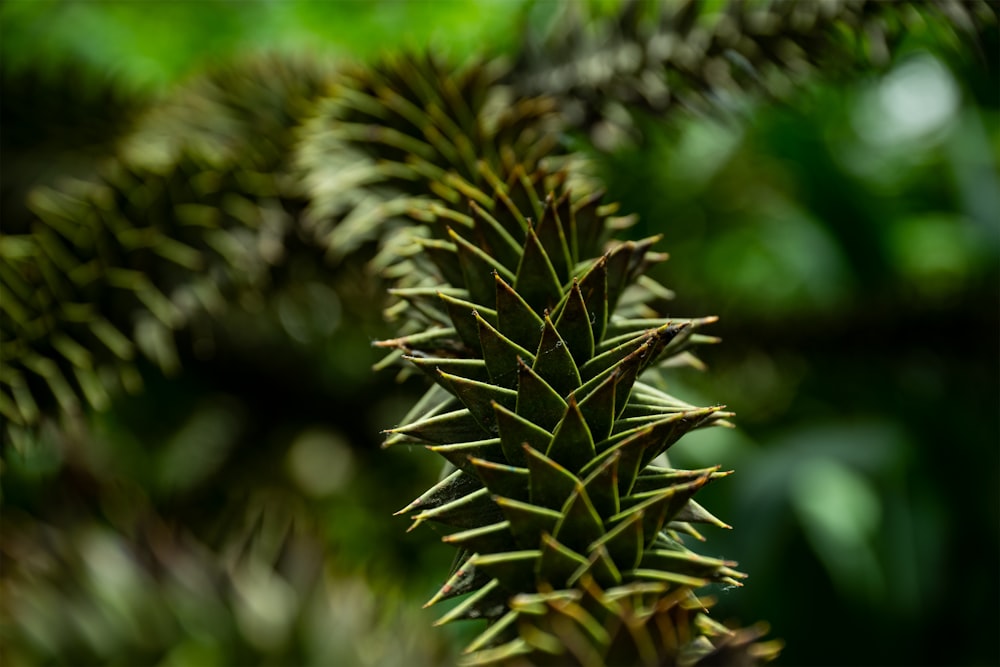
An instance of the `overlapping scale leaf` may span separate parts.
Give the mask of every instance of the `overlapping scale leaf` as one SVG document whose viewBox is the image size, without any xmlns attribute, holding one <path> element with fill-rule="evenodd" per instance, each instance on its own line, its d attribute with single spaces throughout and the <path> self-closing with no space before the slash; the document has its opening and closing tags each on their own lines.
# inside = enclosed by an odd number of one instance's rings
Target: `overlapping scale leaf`
<svg viewBox="0 0 1000 667">
<path fill-rule="evenodd" d="M 421 444 L 444 456 L 456 471 L 405 510 L 417 523 L 434 522 L 451 531 L 444 539 L 463 550 L 458 569 L 433 600 L 454 596 L 456 590 L 471 594 L 461 606 L 441 619 L 488 618 L 496 621 L 472 644 L 473 649 L 506 640 L 518 628 L 520 610 L 507 603 L 513 595 L 547 589 L 575 591 L 586 580 L 607 587 L 635 584 L 665 587 L 698 587 L 714 581 L 737 586 L 742 576 L 729 562 L 701 557 L 684 547 L 681 534 L 697 534 L 690 523 L 729 527 L 693 500 L 694 493 L 722 474 L 716 469 L 681 471 L 652 464 L 687 431 L 725 421 L 722 407 L 699 408 L 682 402 L 640 379 L 642 373 L 687 351 L 694 331 L 712 319 L 661 319 L 653 307 L 664 294 L 639 283 L 646 269 L 664 257 L 652 250 L 655 239 L 604 245 L 620 221 L 597 193 L 543 192 L 543 184 L 563 182 L 559 175 L 515 169 L 518 178 L 498 184 L 489 197 L 469 183 L 463 186 L 472 199 L 467 217 L 445 208 L 426 220 L 426 226 L 444 225 L 447 241 L 424 240 L 426 286 L 398 290 L 405 301 L 404 321 L 424 323 L 427 331 L 378 343 L 400 352 L 435 381 L 434 397 L 389 434 L 388 444 Z M 485 253 L 482 242 L 497 244 L 514 252 Z M 633 293 L 631 306 L 622 296 Z"/>
<path fill-rule="evenodd" d="M 275 286 L 273 270 L 285 262 L 297 212 L 304 204 L 297 184 L 287 176 L 295 128 L 322 90 L 329 75 L 328 67 L 305 59 L 260 58 L 212 70 L 188 83 L 136 119 L 134 130 L 119 140 L 120 156 L 95 161 L 92 175 L 32 191 L 27 203 L 32 215 L 29 234 L 0 233 L 0 409 L 10 441 L 16 444 L 48 412 L 72 413 L 84 407 L 101 409 L 116 390 L 135 391 L 141 383 L 136 363 L 141 356 L 167 372 L 179 364 L 174 335 L 182 329 L 199 325 L 198 338 L 208 344 L 212 337 L 206 314 L 218 316 L 230 301 L 257 297 Z"/>
<path fill-rule="evenodd" d="M 495 85 L 507 70 L 501 62 L 474 62 L 458 68 L 429 53 L 392 55 L 373 65 L 344 68 L 304 129 L 297 161 L 311 201 L 305 216 L 307 229 L 339 258 L 366 242 L 376 240 L 389 245 L 388 260 L 396 264 L 400 258 L 390 239 L 393 230 L 410 225 L 409 214 L 448 216 L 453 227 L 480 211 L 442 213 L 440 202 L 450 207 L 470 200 L 489 201 L 473 192 L 476 187 L 491 190 L 498 182 L 513 183 L 524 178 L 523 169 L 532 172 L 544 158 L 552 160 L 561 154 L 557 137 L 562 125 L 552 100 L 543 95 L 511 97 L 509 89 Z M 491 211 L 495 224 L 480 226 L 477 238 L 467 240 L 501 262 L 512 257 L 519 251 L 503 233 L 511 214 Z M 437 228 L 431 235 L 446 240 L 445 229 Z"/>
<path fill-rule="evenodd" d="M 902 5 L 878 0 L 831 0 L 822 3 L 793 0 L 704 2 L 696 0 L 656 3 L 628 0 L 594 16 L 583 3 L 563 3 L 552 21 L 530 22 L 517 60 L 505 80 L 526 97 L 541 91 L 558 98 L 569 125 L 589 132 L 593 144 L 606 151 L 641 138 L 639 114 L 662 117 L 677 109 L 697 109 L 703 112 L 731 112 L 733 99 L 761 93 L 780 99 L 817 72 L 834 77 L 863 62 L 876 69 L 889 65 L 893 48 L 918 25 L 950 25 L 954 38 L 983 53 L 998 22 L 997 5 L 989 0 L 930 0 Z"/>
<path fill-rule="evenodd" d="M 778 641 L 759 641 L 768 631 L 764 624 L 745 629 L 730 629 L 711 619 L 707 614 L 712 602 L 694 596 L 691 586 L 648 583 L 635 583 L 619 586 L 601 586 L 594 577 L 586 576 L 574 589 L 520 594 L 512 598 L 508 622 L 470 646 L 473 651 L 466 664 L 481 667 L 554 664 L 576 667 L 600 665 L 633 665 L 637 667 L 732 665 L 756 665 L 775 658 L 783 645 Z M 502 643 L 494 641 L 504 635 L 511 638 Z"/>
</svg>

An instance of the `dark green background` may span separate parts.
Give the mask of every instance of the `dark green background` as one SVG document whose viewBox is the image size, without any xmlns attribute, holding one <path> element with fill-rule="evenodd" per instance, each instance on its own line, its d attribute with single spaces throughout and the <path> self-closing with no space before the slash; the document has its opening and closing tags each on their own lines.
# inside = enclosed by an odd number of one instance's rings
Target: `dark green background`
<svg viewBox="0 0 1000 667">
<path fill-rule="evenodd" d="M 703 553 L 735 559 L 750 576 L 743 590 L 718 590 L 720 619 L 767 620 L 787 645 L 781 665 L 998 665 L 1000 406 L 998 343 L 1000 236 L 1000 93 L 997 40 L 975 49 L 938 25 L 906 41 L 888 68 L 833 81 L 817 77 L 780 103 L 741 98 L 713 119 L 684 114 L 641 120 L 645 143 L 607 155 L 591 151 L 613 198 L 641 216 L 637 234 L 661 233 L 672 258 L 657 275 L 678 295 L 672 316 L 719 315 L 720 344 L 702 352 L 708 371 L 665 371 L 665 386 L 692 403 L 724 403 L 737 413 L 737 429 L 694 433 L 671 450 L 674 464 L 720 465 L 737 473 L 707 489 L 703 502 L 735 530 L 707 530 Z M 429 630 L 436 613 L 419 609 L 449 565 L 450 554 L 428 528 L 405 534 L 405 522 L 389 516 L 434 479 L 437 462 L 423 451 L 378 451 L 378 431 L 397 420 L 420 385 L 370 375 L 370 340 L 386 334 L 377 312 L 344 301 L 306 278 L 265 317 L 235 315 L 221 325 L 230 346 L 205 360 L 185 359 L 183 375 L 168 380 L 149 370 L 146 391 L 93 418 L 74 448 L 53 437 L 7 460 L 4 473 L 4 559 L 45 559 L 40 540 L 19 538 L 43 533 L 73 557 L 28 580 L 5 577 L 3 654 L 13 664 L 390 664 L 401 656 L 429 664 L 450 662 L 462 632 Z M 455 57 L 511 51 L 522 20 L 542 20 L 547 10 L 520 2 L 14 2 L 0 7 L 4 87 L 4 231 L 10 233 L 25 188 L 95 160 L 130 109 L 150 104 L 205 68 L 263 50 L 360 60 L 424 46 Z M 296 507 L 330 593 L 261 576 L 216 599 L 159 588 L 131 560 L 125 516 L 147 506 L 203 539 L 219 526 L 250 519 L 225 514 L 245 501 L 251 507 Z M 176 622 L 186 594 L 202 611 L 198 622 Z M 131 631 L 126 620 L 138 608 L 155 620 Z"/>
</svg>

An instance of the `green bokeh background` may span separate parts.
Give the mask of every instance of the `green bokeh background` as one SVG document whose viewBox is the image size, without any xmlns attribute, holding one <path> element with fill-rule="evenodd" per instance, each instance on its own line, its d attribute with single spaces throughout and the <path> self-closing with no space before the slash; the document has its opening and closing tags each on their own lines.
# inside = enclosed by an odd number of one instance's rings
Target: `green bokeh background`
<svg viewBox="0 0 1000 667">
<path fill-rule="evenodd" d="M 703 352 L 707 371 L 672 370 L 662 376 L 670 391 L 696 404 L 724 403 L 737 413 L 738 429 L 695 432 L 671 451 L 673 463 L 684 466 L 724 465 L 737 473 L 707 489 L 703 503 L 735 529 L 708 531 L 703 553 L 736 559 L 751 577 L 742 590 L 718 590 L 720 619 L 767 620 L 787 644 L 780 665 L 987 665 L 1000 663 L 996 629 L 1000 624 L 1000 459 L 1000 298 L 1000 88 L 996 37 L 978 52 L 940 27 L 908 40 L 885 71 L 859 71 L 846 80 L 808 82 L 781 103 L 739 98 L 713 119 L 682 113 L 642 120 L 643 144 L 604 154 L 589 148 L 613 198 L 641 218 L 636 234 L 662 233 L 671 258 L 657 276 L 678 294 L 672 316 L 719 315 L 722 343 Z M 436 613 L 422 609 L 452 557 L 427 528 L 405 534 L 405 521 L 390 516 L 435 479 L 437 462 L 423 451 L 378 451 L 378 430 L 394 424 L 421 386 L 369 373 L 378 356 L 367 343 L 385 334 L 378 311 L 358 307 L 304 276 L 302 289 L 283 296 L 273 312 L 236 314 L 219 324 L 230 347 L 186 362 L 179 377 L 164 378 L 148 368 L 145 393 L 119 401 L 69 437 L 49 433 L 4 463 L 2 658 L 5 664 L 450 664 L 464 630 L 429 630 Z M 0 44 L 6 96 L 18 73 L 31 72 L 33 103 L 43 107 L 74 72 L 74 85 L 115 88 L 116 96 L 87 112 L 116 122 L 122 109 L 150 104 L 207 67 L 263 51 L 357 60 L 428 47 L 453 57 L 510 52 L 524 20 L 543 20 L 549 9 L 520 2 L 55 2 L 15 0 L 0 7 Z M 17 115 L 4 117 L 4 195 L 82 168 L 107 146 L 72 133 L 61 144 Z M 243 560 L 219 534 L 244 523 L 260 537 Z M 147 550 L 168 573 L 150 574 Z"/>
</svg>

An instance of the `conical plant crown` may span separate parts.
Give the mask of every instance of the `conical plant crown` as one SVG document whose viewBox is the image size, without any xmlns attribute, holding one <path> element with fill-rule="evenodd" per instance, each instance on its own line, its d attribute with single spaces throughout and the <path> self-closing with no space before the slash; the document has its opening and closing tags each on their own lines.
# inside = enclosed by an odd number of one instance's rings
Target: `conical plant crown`
<svg viewBox="0 0 1000 667">
<path fill-rule="evenodd" d="M 579 590 L 583 582 L 609 592 L 643 584 L 685 592 L 713 581 L 737 584 L 744 575 L 732 569 L 733 563 L 698 556 L 682 545 L 680 532 L 699 536 L 692 521 L 726 526 L 691 498 L 702 486 L 723 475 L 717 468 L 690 471 L 668 468 L 658 457 L 690 430 L 722 422 L 728 414 L 719 406 L 698 409 L 639 379 L 644 370 L 684 356 L 691 344 L 713 340 L 694 332 L 712 319 L 659 318 L 652 305 L 669 292 L 642 275 L 665 256 L 651 250 L 657 238 L 604 245 L 611 232 L 628 224 L 597 192 L 575 197 L 561 184 L 562 174 L 516 169 L 505 183 L 491 177 L 495 187 L 490 197 L 467 183 L 463 190 L 470 198 L 466 214 L 443 206 L 425 219 L 429 233 L 415 240 L 417 251 L 407 261 L 407 284 L 422 283 L 394 290 L 411 334 L 379 343 L 430 376 L 436 384 L 387 439 L 387 445 L 421 444 L 445 457 L 453 470 L 439 483 L 402 510 L 419 524 L 430 520 L 452 531 L 442 539 L 460 549 L 454 570 L 432 602 L 467 594 L 440 622 L 485 617 L 491 624 L 467 649 L 476 659 L 524 655 L 531 647 L 515 634 L 526 608 L 510 603 L 515 594 Z M 477 651 L 501 643 L 505 652 L 475 656 Z"/>
</svg>

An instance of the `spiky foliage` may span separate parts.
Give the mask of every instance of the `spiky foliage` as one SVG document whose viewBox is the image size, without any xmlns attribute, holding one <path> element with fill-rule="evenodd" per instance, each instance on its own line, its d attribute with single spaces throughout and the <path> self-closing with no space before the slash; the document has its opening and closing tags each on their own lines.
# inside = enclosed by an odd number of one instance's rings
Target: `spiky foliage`
<svg viewBox="0 0 1000 667">
<path fill-rule="evenodd" d="M 934 30 L 935 22 L 949 24 L 951 40 L 964 40 L 985 59 L 983 32 L 998 25 L 998 5 L 987 0 L 910 2 L 837 0 L 805 3 L 799 0 L 729 0 L 721 4 L 690 0 L 667 3 L 624 0 L 618 10 L 605 17 L 586 16 L 581 3 L 560 5 L 546 30 L 527 25 L 525 44 L 507 80 L 525 96 L 544 92 L 557 98 L 569 124 L 589 130 L 598 147 L 607 149 L 638 132 L 632 115 L 639 112 L 660 116 L 676 107 L 699 111 L 730 107 L 734 100 L 746 100 L 748 92 L 783 98 L 818 71 L 829 77 L 845 70 L 856 71 L 860 65 L 884 67 L 904 39 Z"/>
<path fill-rule="evenodd" d="M 691 522 L 726 526 L 692 499 L 697 490 L 722 474 L 716 469 L 674 470 L 659 457 L 687 431 L 721 422 L 728 414 L 719 406 L 698 409 L 639 379 L 644 371 L 678 359 L 692 343 L 710 339 L 694 332 L 712 319 L 660 318 L 652 307 L 666 292 L 642 274 L 665 256 L 650 251 L 657 238 L 619 243 L 604 251 L 606 236 L 622 222 L 595 192 L 575 196 L 559 184 L 558 174 L 516 172 L 523 177 L 497 184 L 491 197 L 473 189 L 468 215 L 450 211 L 427 222 L 436 238 L 416 240 L 427 272 L 438 285 L 395 290 L 409 306 L 411 320 L 425 322 L 423 331 L 380 343 L 430 375 L 436 383 L 399 427 L 390 430 L 386 445 L 421 444 L 444 456 L 455 470 L 403 510 L 419 524 L 429 520 L 453 531 L 443 539 L 460 550 L 453 573 L 431 603 L 460 595 L 469 596 L 439 621 L 486 618 L 491 624 L 467 649 L 472 653 L 508 639 L 529 607 L 510 603 L 513 595 L 551 589 L 573 598 L 584 580 L 607 589 L 653 584 L 686 590 L 716 581 L 738 586 L 741 575 L 728 562 L 700 557 L 683 546 L 681 532 L 699 536 Z M 489 660 L 531 652 L 531 645 L 516 639 Z"/>
<path fill-rule="evenodd" d="M 17 66 L 4 58 L 0 64 L 0 126 L 5 128 L 0 137 L 0 153 L 3 157 L 3 169 L 0 175 L 0 217 L 4 234 L 15 234 L 28 232 L 31 217 L 24 205 L 25 197 L 32 188 L 69 175 L 90 175 L 94 161 L 112 150 L 115 141 L 130 131 L 136 119 L 152 100 L 134 91 L 113 75 L 92 73 L 78 64 L 33 63 Z"/>
<path fill-rule="evenodd" d="M 456 203 L 465 184 L 488 185 L 483 167 L 506 178 L 518 164 L 530 171 L 544 159 L 550 162 L 562 153 L 557 141 L 562 124 L 553 100 L 543 94 L 517 97 L 499 81 L 507 70 L 500 62 L 473 62 L 457 68 L 429 54 L 391 56 L 371 66 L 346 67 L 303 129 L 297 162 L 311 199 L 303 226 L 337 257 L 342 257 L 365 242 L 384 238 L 392 229 L 411 226 L 410 210 L 425 208 L 442 196 Z"/>
<path fill-rule="evenodd" d="M 640 583 L 603 590 L 590 577 L 584 577 L 573 590 L 520 594 L 511 599 L 510 606 L 518 612 L 517 638 L 508 644 L 480 651 L 470 663 L 478 666 L 493 665 L 522 666 L 556 664 L 568 667 L 601 667 L 605 665 L 634 665 L 640 667 L 715 665 L 748 666 L 774 658 L 782 645 L 777 641 L 760 643 L 756 641 L 766 633 L 766 625 L 734 630 L 712 620 L 706 612 L 713 602 L 706 598 L 696 598 L 688 587 L 673 587 L 664 583 Z"/>
<path fill-rule="evenodd" d="M 308 105 L 324 86 L 325 69 L 268 60 L 216 71 L 182 89 L 172 101 L 154 109 L 133 135 L 123 141 L 123 157 L 103 162 L 95 178 L 63 182 L 60 187 L 35 190 L 29 202 L 35 217 L 29 234 L 0 236 L 0 412 L 6 418 L 8 435 L 16 439 L 54 408 L 63 413 L 77 413 L 82 402 L 101 410 L 108 402 L 108 392 L 122 386 L 133 391 L 141 382 L 134 360 L 143 355 L 167 372 L 176 369 L 175 333 L 192 325 L 200 315 L 218 315 L 228 299 L 237 300 L 259 292 L 272 281 L 271 270 L 285 260 L 295 243 L 295 221 L 304 204 L 296 183 L 287 177 L 294 129 Z"/>
</svg>

